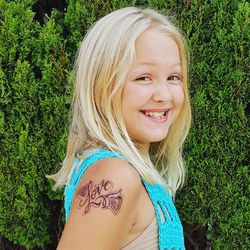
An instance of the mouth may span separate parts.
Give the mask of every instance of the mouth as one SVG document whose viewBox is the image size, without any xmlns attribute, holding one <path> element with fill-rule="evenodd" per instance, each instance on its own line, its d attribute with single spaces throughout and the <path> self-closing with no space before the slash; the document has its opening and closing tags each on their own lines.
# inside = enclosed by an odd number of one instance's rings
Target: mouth
<svg viewBox="0 0 250 250">
<path fill-rule="evenodd" d="M 166 109 L 162 110 L 141 110 L 140 112 L 145 116 L 151 120 L 153 121 L 160 122 L 165 122 L 167 120 L 169 111 L 171 110 L 169 109 Z"/>
</svg>

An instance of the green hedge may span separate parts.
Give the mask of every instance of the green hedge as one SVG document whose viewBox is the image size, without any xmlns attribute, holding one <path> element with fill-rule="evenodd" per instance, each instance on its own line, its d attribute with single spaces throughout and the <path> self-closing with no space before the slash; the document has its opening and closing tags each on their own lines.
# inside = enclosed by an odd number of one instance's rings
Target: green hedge
<svg viewBox="0 0 250 250">
<path fill-rule="evenodd" d="M 248 161 L 249 145 L 249 131 L 247 127 L 249 120 L 246 113 L 249 97 L 250 47 L 250 4 L 243 0 L 178 1 L 168 0 L 135 1 L 123 0 L 97 0 L 93 1 L 69 0 L 65 12 L 55 10 L 50 14 L 44 16 L 44 23 L 38 21 L 34 11 L 37 1 L 33 0 L 14 1 L 0 0 L 0 176 L 0 235 L 27 248 L 44 247 L 52 242 L 56 245 L 58 233 L 61 229 L 62 201 L 62 192 L 54 193 L 51 189 L 52 183 L 45 178 L 45 174 L 52 173 L 64 157 L 67 136 L 68 114 L 72 87 L 69 80 L 75 53 L 85 32 L 94 21 L 113 10 L 123 7 L 137 5 L 154 8 L 164 13 L 174 14 L 177 23 L 187 36 L 191 49 L 190 90 L 193 110 L 193 126 L 187 141 L 184 153 L 188 170 L 188 179 L 186 187 L 177 195 L 177 206 L 182 218 L 186 223 L 204 225 L 208 228 L 207 237 L 214 249 L 250 249 L 248 224 L 250 220 L 249 189 Z"/>
</svg>

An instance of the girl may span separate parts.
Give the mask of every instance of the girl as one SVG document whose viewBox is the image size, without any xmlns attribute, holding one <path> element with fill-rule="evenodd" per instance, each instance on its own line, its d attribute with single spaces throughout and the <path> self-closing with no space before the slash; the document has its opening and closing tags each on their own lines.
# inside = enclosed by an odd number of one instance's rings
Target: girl
<svg viewBox="0 0 250 250">
<path fill-rule="evenodd" d="M 184 182 L 185 172 L 181 152 L 182 146 L 190 126 L 191 114 L 187 86 L 187 56 L 185 42 L 180 32 L 166 17 L 152 10 L 129 7 L 113 12 L 102 18 L 89 30 L 80 47 L 75 70 L 75 86 L 72 107 L 73 116 L 69 134 L 67 152 L 62 168 L 54 177 L 57 187 L 65 185 L 65 198 L 66 224 L 58 246 L 58 250 L 68 249 L 72 250 L 85 249 L 89 250 L 134 249 L 184 249 L 183 229 L 172 200 L 177 190 Z"/>
</svg>

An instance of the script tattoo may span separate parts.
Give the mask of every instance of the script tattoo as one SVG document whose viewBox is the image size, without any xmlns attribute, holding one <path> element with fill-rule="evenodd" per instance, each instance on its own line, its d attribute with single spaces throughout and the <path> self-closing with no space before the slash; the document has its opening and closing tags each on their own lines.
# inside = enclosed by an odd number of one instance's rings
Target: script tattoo
<svg viewBox="0 0 250 250">
<path fill-rule="evenodd" d="M 78 207 L 79 209 L 83 209 L 83 215 L 88 213 L 89 212 L 91 207 L 95 207 L 97 208 L 99 207 L 103 209 L 110 209 L 115 216 L 119 213 L 122 203 L 123 199 L 123 195 L 121 194 L 122 190 L 120 189 L 116 191 L 113 191 L 113 186 L 114 186 L 112 182 L 108 180 L 103 180 L 98 184 L 93 184 L 95 183 L 91 180 L 89 183 L 81 187 L 80 188 L 77 193 L 77 196 L 79 200 Z"/>
</svg>

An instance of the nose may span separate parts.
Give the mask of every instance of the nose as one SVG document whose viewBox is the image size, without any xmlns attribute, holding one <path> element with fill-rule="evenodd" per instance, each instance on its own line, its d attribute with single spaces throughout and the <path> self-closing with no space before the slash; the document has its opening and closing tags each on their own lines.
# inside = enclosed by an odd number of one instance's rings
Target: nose
<svg viewBox="0 0 250 250">
<path fill-rule="evenodd" d="M 158 102 L 165 102 L 172 101 L 172 94 L 170 88 L 170 86 L 165 82 L 160 82 L 162 83 L 157 83 L 155 86 L 154 92 L 152 97 L 153 101 Z"/>
</svg>

